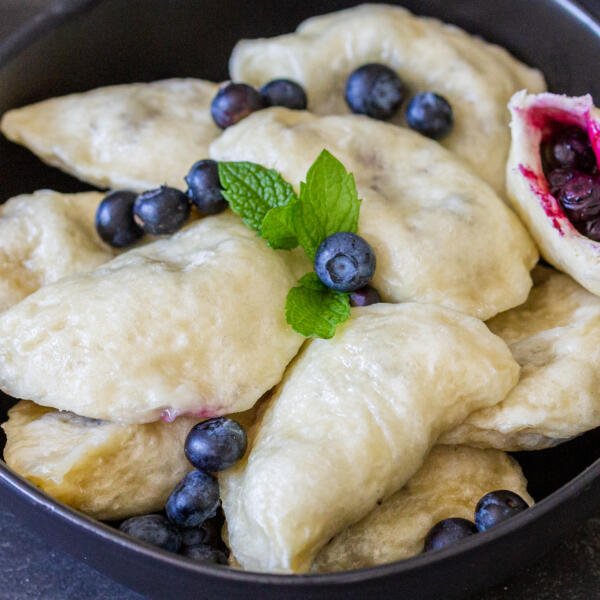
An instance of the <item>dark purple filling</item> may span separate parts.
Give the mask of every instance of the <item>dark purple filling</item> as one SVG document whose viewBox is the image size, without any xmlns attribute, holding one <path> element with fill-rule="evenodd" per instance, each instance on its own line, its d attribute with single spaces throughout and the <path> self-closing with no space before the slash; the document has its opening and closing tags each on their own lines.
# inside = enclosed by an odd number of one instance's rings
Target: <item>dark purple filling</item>
<svg viewBox="0 0 600 600">
<path fill-rule="evenodd" d="M 588 136 L 582 129 L 572 126 L 556 126 L 541 144 L 541 154 L 543 167 L 551 194 L 558 200 L 566 215 L 580 233 L 595 241 L 600 241 L 600 175 L 593 149 Z"/>
</svg>

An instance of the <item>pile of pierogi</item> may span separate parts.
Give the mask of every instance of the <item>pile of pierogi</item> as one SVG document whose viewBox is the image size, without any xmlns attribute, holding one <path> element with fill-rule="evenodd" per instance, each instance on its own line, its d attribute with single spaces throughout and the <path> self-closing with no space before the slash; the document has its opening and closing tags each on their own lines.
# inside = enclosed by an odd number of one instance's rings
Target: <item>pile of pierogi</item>
<svg viewBox="0 0 600 600">
<path fill-rule="evenodd" d="M 384 302 L 354 309 L 332 339 L 304 339 L 285 322 L 285 295 L 311 264 L 296 251 L 273 250 L 231 211 L 190 221 L 180 232 L 119 251 L 101 242 L 93 218 L 105 191 L 67 194 L 49 189 L 11 198 L 0 209 L 0 389 L 19 401 L 9 410 L 4 458 L 9 467 L 58 500 L 99 519 L 113 521 L 162 509 L 173 487 L 192 467 L 183 454 L 184 439 L 194 424 L 210 416 L 231 415 L 248 429 L 249 443 L 244 459 L 218 475 L 231 562 L 238 568 L 267 572 L 328 572 L 372 566 L 417 555 L 432 524 L 450 517 L 471 518 L 478 499 L 491 490 L 512 490 L 532 504 L 521 468 L 506 452 L 543 449 L 566 441 L 600 424 L 600 245 L 577 232 L 549 193 L 540 160 L 541 116 L 561 114 L 587 131 L 600 158 L 600 114 L 588 96 L 573 98 L 546 93 L 544 77 L 500 48 L 455 27 L 388 5 L 366 5 L 306 20 L 295 32 L 275 38 L 239 41 L 230 59 L 230 79 L 258 86 L 277 77 L 293 78 L 307 90 L 308 111 L 273 107 L 254 113 L 222 132 L 211 119 L 210 104 L 220 85 L 199 79 L 178 79 L 104 87 L 11 110 L 2 117 L 2 133 L 48 163 L 100 189 L 144 190 L 165 184 L 181 188 L 188 168 L 199 159 L 250 161 L 275 169 L 297 189 L 315 157 L 326 148 L 353 174 L 362 203 L 358 231 L 375 250 L 378 265 L 372 282 Z M 407 128 L 401 116 L 387 123 L 351 113 L 344 101 L 344 83 L 351 70 L 374 61 L 395 69 L 413 92 L 435 89 L 453 105 L 454 129 L 439 143 Z"/>
</svg>

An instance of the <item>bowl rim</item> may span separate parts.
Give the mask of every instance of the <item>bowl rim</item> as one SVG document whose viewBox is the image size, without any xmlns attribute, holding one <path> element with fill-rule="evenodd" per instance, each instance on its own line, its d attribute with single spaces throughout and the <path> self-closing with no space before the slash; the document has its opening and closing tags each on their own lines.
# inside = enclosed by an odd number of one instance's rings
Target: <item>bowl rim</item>
<svg viewBox="0 0 600 600">
<path fill-rule="evenodd" d="M 37 509 L 51 514 L 59 521 L 83 531 L 88 535 L 97 536 L 116 547 L 197 576 L 209 576 L 235 583 L 272 584 L 307 588 L 313 586 L 336 586 L 368 581 L 412 571 L 467 554 L 477 548 L 486 546 L 542 518 L 562 504 L 577 497 L 600 477 L 600 457 L 573 478 L 527 510 L 485 532 L 467 538 L 456 545 L 441 550 L 371 567 L 328 573 L 311 573 L 295 574 L 248 571 L 217 565 L 204 565 L 180 555 L 174 554 L 135 539 L 106 524 L 68 506 L 54 499 L 14 472 L 4 461 L 0 459 L 0 484 Z M 51 0 L 50 4 L 22 23 L 16 31 L 4 37 L 0 44 L 0 69 L 4 68 L 13 59 L 30 45 L 58 26 L 106 0 Z M 576 0 L 549 0 L 568 13 L 595 36 L 600 38 L 600 17 L 596 18 Z"/>
</svg>

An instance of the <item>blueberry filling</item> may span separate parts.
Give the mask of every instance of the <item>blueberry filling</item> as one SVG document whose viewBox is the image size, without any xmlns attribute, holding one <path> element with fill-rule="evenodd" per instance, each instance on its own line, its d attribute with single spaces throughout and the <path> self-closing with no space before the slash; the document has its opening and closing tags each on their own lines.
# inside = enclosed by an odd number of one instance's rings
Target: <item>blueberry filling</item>
<svg viewBox="0 0 600 600">
<path fill-rule="evenodd" d="M 556 124 L 542 142 L 540 149 L 544 173 L 547 179 L 550 192 L 557 200 L 572 224 L 581 234 L 594 241 L 600 241 L 600 173 L 591 143 L 586 132 L 576 126 L 563 126 Z"/>
</svg>

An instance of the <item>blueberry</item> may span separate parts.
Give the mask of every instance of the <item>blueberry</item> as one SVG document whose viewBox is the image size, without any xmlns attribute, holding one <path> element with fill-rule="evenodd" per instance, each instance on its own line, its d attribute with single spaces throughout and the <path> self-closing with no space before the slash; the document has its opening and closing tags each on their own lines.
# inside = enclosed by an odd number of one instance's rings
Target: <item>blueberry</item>
<svg viewBox="0 0 600 600">
<path fill-rule="evenodd" d="M 553 171 L 548 178 L 551 185 L 551 190 L 561 204 L 569 218 L 573 221 L 586 221 L 600 216 L 600 176 L 595 176 L 575 171 L 572 171 L 568 180 L 560 182 L 557 186 L 557 175 Z"/>
<path fill-rule="evenodd" d="M 119 529 L 126 534 L 137 539 L 164 549 L 171 552 L 178 552 L 181 546 L 182 541 L 182 537 L 177 527 L 164 517 L 157 514 L 151 514 L 143 516 L 128 518 L 120 525 Z"/>
<path fill-rule="evenodd" d="M 385 65 L 374 63 L 363 65 L 351 73 L 346 82 L 345 99 L 352 112 L 365 115 L 380 120 L 389 120 L 396 114 L 404 100 L 405 94 L 404 84 L 395 71 Z"/>
<path fill-rule="evenodd" d="M 207 215 L 216 214 L 221 212 L 227 208 L 228 204 L 222 194 L 218 170 L 218 162 L 208 159 L 197 161 L 193 166 L 192 166 L 185 178 L 188 187 L 187 194 L 192 202 L 202 214 Z"/>
<path fill-rule="evenodd" d="M 479 501 L 475 510 L 475 523 L 478 531 L 483 532 L 528 508 L 528 504 L 518 495 L 512 491 L 504 490 L 497 490 L 484 495 Z"/>
<path fill-rule="evenodd" d="M 381 298 L 376 289 L 368 285 L 355 291 L 350 294 L 350 305 L 354 307 L 360 307 L 367 306 L 381 302 Z"/>
<path fill-rule="evenodd" d="M 181 553 L 184 556 L 201 563 L 227 565 L 228 561 L 227 556 L 220 550 L 212 547 L 206 544 L 199 544 L 192 546 L 184 547 Z"/>
<path fill-rule="evenodd" d="M 303 110 L 307 108 L 307 96 L 302 86 L 296 82 L 288 79 L 276 79 L 267 83 L 259 90 L 267 106 L 282 106 L 290 109 Z"/>
<path fill-rule="evenodd" d="M 181 527 L 196 527 L 215 515 L 220 502 L 218 481 L 210 474 L 200 471 L 190 471 L 175 488 L 168 499 L 165 508 L 167 516 L 172 522 Z"/>
<path fill-rule="evenodd" d="M 153 235 L 160 235 L 171 234 L 179 230 L 186 222 L 190 213 L 190 206 L 188 197 L 182 191 L 166 186 L 162 186 L 159 188 L 147 191 L 137 197 L 133 206 L 134 218 L 137 224 L 147 233 Z"/>
<path fill-rule="evenodd" d="M 181 530 L 182 538 L 182 546 L 193 546 L 201 544 L 207 544 L 211 546 L 216 547 L 222 543 L 221 536 L 221 526 L 216 519 L 209 519 L 200 525 L 195 527 L 185 528 Z"/>
<path fill-rule="evenodd" d="M 328 237 L 322 242 L 317 250 L 314 264 L 316 273 L 323 284 L 334 290 L 344 292 L 351 292 L 365 287 L 374 274 L 376 263 L 374 251 L 364 239 L 357 235 L 347 232 L 339 232 Z"/>
<path fill-rule="evenodd" d="M 453 113 L 452 108 L 448 101 L 443 97 L 432 92 L 426 92 L 415 95 L 410 101 L 406 110 L 406 120 L 409 127 L 428 137 L 435 139 L 439 139 L 447 135 L 450 131 L 453 125 Z"/>
<path fill-rule="evenodd" d="M 600 218 L 596 218 L 584 222 L 580 224 L 578 223 L 574 224 L 579 231 L 581 233 L 593 241 L 600 242 Z"/>
<path fill-rule="evenodd" d="M 219 128 L 224 129 L 235 124 L 253 112 L 257 111 L 265 107 L 264 99 L 258 91 L 249 85 L 241 83 L 229 83 L 220 89 L 212 100 L 211 107 L 211 114 L 214 121 Z"/>
<path fill-rule="evenodd" d="M 557 168 L 566 168 L 578 170 L 587 173 L 594 173 L 597 169 L 597 162 L 587 133 L 578 127 L 573 126 L 565 127 L 559 129 L 547 139 L 542 145 L 542 157 L 545 164 L 546 170 Z"/>
<path fill-rule="evenodd" d="M 244 455 L 247 445 L 247 436 L 240 424 L 233 420 L 225 417 L 218 417 L 199 423 L 192 428 L 186 439 L 184 449 L 186 457 L 196 468 L 211 472 L 224 470 L 230 467 Z"/>
<path fill-rule="evenodd" d="M 465 538 L 477 533 L 477 529 L 471 521 L 460 518 L 449 518 L 439 522 L 432 527 L 425 538 L 424 547 L 424 552 L 442 549 L 452 545 Z"/>
<path fill-rule="evenodd" d="M 133 205 L 137 196 L 134 192 L 118 190 L 108 194 L 99 205 L 95 217 L 95 225 L 100 238 L 113 247 L 126 247 L 136 242 L 143 236 L 144 232 L 135 222 L 133 216 Z"/>
</svg>

